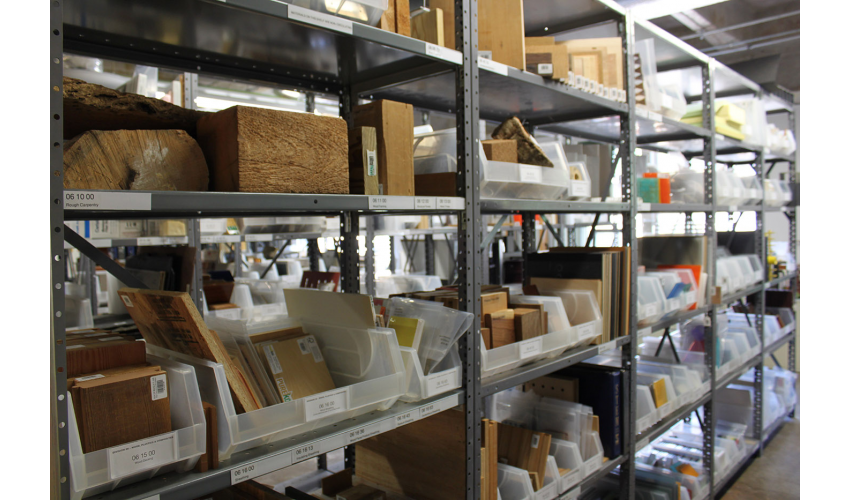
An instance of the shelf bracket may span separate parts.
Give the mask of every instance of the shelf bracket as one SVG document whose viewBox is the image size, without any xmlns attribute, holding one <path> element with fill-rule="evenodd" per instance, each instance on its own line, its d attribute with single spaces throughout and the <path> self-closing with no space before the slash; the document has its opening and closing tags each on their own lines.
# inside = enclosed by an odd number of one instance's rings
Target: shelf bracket
<svg viewBox="0 0 850 500">
<path fill-rule="evenodd" d="M 77 233 L 65 225 L 64 230 L 64 240 L 76 248 L 83 254 L 114 276 L 128 287 L 144 289 L 149 289 L 143 282 L 131 274 L 123 267 L 108 257 Z"/>
<path fill-rule="evenodd" d="M 564 244 L 557 232 L 549 221 L 544 214 L 540 214 L 541 217 L 547 228 L 552 235 L 560 246 L 563 248 Z"/>
<path fill-rule="evenodd" d="M 481 250 L 484 251 L 492 241 L 499 232 L 505 222 L 508 218 L 510 214 L 503 214 L 500 218 L 496 223 L 492 230 L 489 232 L 481 243 Z"/>
</svg>

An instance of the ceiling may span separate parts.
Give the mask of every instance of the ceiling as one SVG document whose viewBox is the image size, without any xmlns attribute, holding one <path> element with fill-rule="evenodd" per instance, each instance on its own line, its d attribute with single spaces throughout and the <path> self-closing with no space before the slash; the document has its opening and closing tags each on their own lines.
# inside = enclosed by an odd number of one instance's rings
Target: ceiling
<svg viewBox="0 0 850 500">
<path fill-rule="evenodd" d="M 679 0 L 672 2 L 665 0 L 618 0 L 623 6 L 633 8 L 647 8 L 658 13 L 660 3 L 674 6 L 663 11 L 671 14 L 652 19 L 653 23 L 743 74 L 749 78 L 769 88 L 773 85 L 794 92 L 799 100 L 800 77 L 800 0 L 729 0 L 689 9 L 688 5 L 705 5 L 713 0 Z M 749 24 L 741 27 L 735 27 L 741 24 Z"/>
</svg>

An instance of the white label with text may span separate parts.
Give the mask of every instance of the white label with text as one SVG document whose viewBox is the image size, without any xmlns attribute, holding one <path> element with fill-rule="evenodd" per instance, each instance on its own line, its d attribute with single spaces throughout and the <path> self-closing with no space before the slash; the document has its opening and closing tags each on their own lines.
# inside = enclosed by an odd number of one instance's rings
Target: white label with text
<svg viewBox="0 0 850 500">
<path fill-rule="evenodd" d="M 436 201 L 437 201 L 437 209 L 444 210 L 464 210 L 464 199 L 457 197 L 438 197 Z"/>
<path fill-rule="evenodd" d="M 345 436 L 345 445 L 349 445 L 368 438 L 375 436 L 391 429 L 393 421 L 388 419 L 384 421 L 371 424 L 348 432 Z"/>
<path fill-rule="evenodd" d="M 240 241 L 240 235 L 220 235 L 218 236 L 202 236 L 201 242 L 206 244 L 223 243 L 235 243 Z"/>
<path fill-rule="evenodd" d="M 305 398 L 304 404 L 305 408 L 307 421 L 311 421 L 348 410 L 348 388 L 339 390 L 326 392 L 315 396 Z"/>
<path fill-rule="evenodd" d="M 414 410 L 395 416 L 396 427 L 401 427 L 399 426 L 405 425 L 414 421 L 418 419 L 418 411 Z"/>
<path fill-rule="evenodd" d="M 431 403 L 419 409 L 419 419 L 424 418 L 432 414 L 440 412 L 442 409 L 440 403 Z"/>
<path fill-rule="evenodd" d="M 520 172 L 520 181 L 526 183 L 542 183 L 542 167 L 530 165 L 519 164 Z"/>
<path fill-rule="evenodd" d="M 537 74 L 542 75 L 552 75 L 553 73 L 553 64 L 549 63 L 540 63 L 542 64 L 538 64 L 537 70 Z"/>
<path fill-rule="evenodd" d="M 479 56 L 478 61 L 480 68 L 505 76 L 509 75 L 508 74 L 508 66 L 504 64 Z"/>
<path fill-rule="evenodd" d="M 433 57 L 457 64 L 462 64 L 463 58 L 460 52 L 437 45 L 425 42 L 427 55 Z"/>
<path fill-rule="evenodd" d="M 417 196 L 415 199 L 415 210 L 421 210 L 436 209 L 436 197 L 426 197 Z"/>
<path fill-rule="evenodd" d="M 151 193 L 134 193 L 124 192 L 120 193 L 106 192 L 80 191 L 64 191 L 64 210 L 136 210 L 151 211 Z"/>
<path fill-rule="evenodd" d="M 315 442 L 304 445 L 292 450 L 292 460 L 293 464 L 315 457 L 323 453 L 322 441 Z"/>
<path fill-rule="evenodd" d="M 580 339 L 585 339 L 593 336 L 597 334 L 596 328 L 594 327 L 594 323 L 586 323 L 577 327 L 577 334 Z"/>
<path fill-rule="evenodd" d="M 231 470 L 231 484 L 234 485 L 289 466 L 292 464 L 292 456 L 291 452 L 286 452 L 240 467 Z"/>
<path fill-rule="evenodd" d="M 524 359 L 541 354 L 543 349 L 542 342 L 542 338 L 533 338 L 519 343 L 520 355 L 520 359 Z"/>
<path fill-rule="evenodd" d="M 616 346 L 616 341 L 611 341 L 606 343 L 605 343 L 598 346 L 598 354 L 601 354 L 609 351 L 615 348 Z"/>
<path fill-rule="evenodd" d="M 374 150 L 366 150 L 367 162 L 367 176 L 376 176 L 378 167 L 377 160 L 377 152 Z"/>
<path fill-rule="evenodd" d="M 458 385 L 458 370 L 456 369 L 429 376 L 426 381 L 427 397 L 435 395 L 455 387 Z"/>
<path fill-rule="evenodd" d="M 396 209 L 414 209 L 414 197 L 406 196 L 369 196 L 368 201 L 368 209 L 385 209 L 389 210 Z"/>
<path fill-rule="evenodd" d="M 232 309 L 227 309 L 215 311 L 215 316 L 219 318 L 229 319 L 234 320 L 241 320 L 241 308 L 230 308 Z"/>
<path fill-rule="evenodd" d="M 353 34 L 353 22 L 338 17 L 325 14 L 311 10 L 295 6 L 290 4 L 288 7 L 288 15 L 289 19 L 302 22 L 331 30 L 349 34 Z"/>
<path fill-rule="evenodd" d="M 115 479 L 173 462 L 175 458 L 175 450 L 177 446 L 176 432 L 170 433 L 110 448 L 107 451 L 110 479 Z"/>
<path fill-rule="evenodd" d="M 643 202 L 639 202 L 638 205 L 638 211 L 650 211 L 651 209 L 651 204 L 649 203 Z"/>
<path fill-rule="evenodd" d="M 273 240 L 273 235 L 269 234 L 250 234 L 245 236 L 245 242 L 267 242 Z"/>
</svg>

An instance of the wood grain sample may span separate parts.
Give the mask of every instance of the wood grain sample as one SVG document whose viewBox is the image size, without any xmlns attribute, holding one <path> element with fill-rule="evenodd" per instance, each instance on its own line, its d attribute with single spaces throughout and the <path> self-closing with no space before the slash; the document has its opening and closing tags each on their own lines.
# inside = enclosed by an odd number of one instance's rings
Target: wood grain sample
<svg viewBox="0 0 850 500">
<path fill-rule="evenodd" d="M 539 310 L 527 308 L 514 309 L 514 317 L 516 337 L 518 341 L 525 340 L 543 335 L 544 333 L 542 322 L 542 315 Z"/>
<path fill-rule="evenodd" d="M 235 106 L 222 111 L 205 116 L 198 123 L 198 141 L 210 166 L 211 190 L 229 192 L 288 193 L 321 193 L 348 194 L 348 133 L 345 121 L 334 117 L 239 106 Z"/>
<path fill-rule="evenodd" d="M 428 4 L 431 9 L 440 9 L 442 12 L 444 41 L 444 46 L 451 49 L 456 49 L 455 38 L 456 25 L 455 12 L 455 4 L 454 0 L 430 0 Z"/>
<path fill-rule="evenodd" d="M 492 132 L 492 139 L 508 139 L 517 141 L 517 153 L 519 162 L 524 164 L 548 167 L 553 167 L 554 165 L 551 160 L 547 157 L 534 138 L 526 131 L 517 117 L 512 117 L 502 123 Z"/>
<path fill-rule="evenodd" d="M 394 2 L 395 6 L 394 10 L 395 20 L 395 32 L 401 35 L 407 36 L 411 36 L 411 24 L 409 0 L 389 0 L 390 2 Z"/>
<path fill-rule="evenodd" d="M 267 343 L 257 347 L 262 352 L 261 359 L 278 392 L 282 402 L 292 401 L 304 397 L 334 389 L 335 385 L 316 341 L 312 334 L 303 337 Z"/>
<path fill-rule="evenodd" d="M 532 480 L 535 492 L 542 487 L 545 476 L 546 464 L 551 443 L 551 435 L 505 424 L 499 424 L 498 437 L 499 460 L 504 463 L 536 474 L 537 478 Z"/>
<path fill-rule="evenodd" d="M 375 128 L 378 142 L 379 184 L 383 186 L 383 195 L 414 196 L 413 145 L 413 109 L 411 105 L 388 100 L 379 100 L 368 104 L 357 106 L 352 110 L 352 122 L 354 127 L 366 126 Z"/>
<path fill-rule="evenodd" d="M 523 0 L 480 0 L 478 4 L 478 15 L 479 51 L 492 51 L 492 60 L 520 69 L 525 69 L 525 38 Z"/>
<path fill-rule="evenodd" d="M 65 139 L 70 139 L 87 131 L 96 130 L 121 130 L 144 129 L 151 130 L 178 129 L 187 131 L 191 136 L 195 135 L 197 121 L 207 113 L 184 108 L 159 99 L 145 97 L 141 95 L 121 92 L 99 85 L 68 77 L 63 77 L 63 134 Z"/>
<path fill-rule="evenodd" d="M 132 365 L 142 365 L 146 363 L 145 343 L 124 339 L 104 342 L 99 341 L 85 344 L 69 344 L 66 351 L 67 369 L 67 376 L 72 377 L 118 367 Z"/>
<path fill-rule="evenodd" d="M 238 413 L 250 411 L 262 407 L 241 370 L 234 364 L 217 334 L 209 330 L 188 293 L 124 288 L 118 292 L 127 307 L 128 312 L 138 327 L 146 342 L 171 350 L 222 364 L 231 390 L 234 397 L 233 403 Z"/>
<path fill-rule="evenodd" d="M 487 159 L 491 161 L 499 161 L 515 163 L 518 163 L 517 148 L 517 142 L 514 140 L 485 140 L 481 141 Z"/>
<path fill-rule="evenodd" d="M 97 130 L 86 132 L 64 144 L 63 162 L 64 168 L 64 188 L 71 189 L 152 190 L 175 191 L 207 191 L 209 182 L 209 173 L 203 153 L 196 141 L 184 130 L 130 130 L 102 131 Z"/>
<path fill-rule="evenodd" d="M 491 314 L 485 314 L 485 327 L 489 329 L 492 337 L 492 348 L 496 348 L 511 344 L 517 341 L 514 318 L 496 318 Z"/>
<path fill-rule="evenodd" d="M 411 29 L 412 37 L 436 45 L 445 46 L 444 25 L 443 13 L 442 9 L 432 7 L 430 12 L 421 13 L 411 19 Z"/>
<path fill-rule="evenodd" d="M 414 176 L 416 196 L 432 196 L 449 197 L 458 196 L 456 185 L 458 174 L 454 172 L 442 172 L 444 173 L 422 174 L 418 174 Z"/>
<path fill-rule="evenodd" d="M 379 195 L 379 171 L 381 167 L 378 163 L 376 128 L 372 127 L 357 127 L 349 130 L 349 193 L 354 194 Z"/>
</svg>

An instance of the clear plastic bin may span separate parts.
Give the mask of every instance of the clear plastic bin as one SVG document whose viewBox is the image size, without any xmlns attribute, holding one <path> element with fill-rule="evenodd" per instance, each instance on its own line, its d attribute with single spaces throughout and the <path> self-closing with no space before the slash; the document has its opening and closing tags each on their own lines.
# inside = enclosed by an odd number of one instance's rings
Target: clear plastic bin
<svg viewBox="0 0 850 500">
<path fill-rule="evenodd" d="M 148 354 L 148 363 L 160 366 L 167 374 L 172 427 L 173 431 L 116 447 L 100 450 L 85 454 L 83 452 L 71 395 L 67 394 L 69 421 L 69 459 L 71 471 L 71 498 L 75 500 L 107 492 L 119 487 L 171 471 L 186 472 L 194 468 L 199 456 L 206 451 L 206 426 L 198 383 L 193 367 L 187 364 Z M 110 451 L 133 445 L 171 439 L 173 444 L 163 448 L 161 443 L 154 448 L 160 458 L 151 461 L 149 467 L 132 468 L 132 464 L 126 464 L 118 454 L 113 454 L 110 461 Z"/>
<path fill-rule="evenodd" d="M 582 466 L 583 464 L 578 444 L 573 442 L 559 439 L 553 437 L 551 442 L 550 453 L 555 458 L 556 462 L 557 470 L 564 469 L 568 469 L 560 478 L 560 485 L 559 492 L 564 493 L 579 483 L 583 478 Z"/>
<path fill-rule="evenodd" d="M 756 282 L 764 281 L 765 274 L 764 272 L 764 268 L 758 256 L 754 254 L 747 254 L 743 256 L 745 256 L 749 261 L 750 266 L 756 276 Z"/>
<path fill-rule="evenodd" d="M 592 184 L 586 167 L 584 162 L 569 162 L 568 166 L 570 175 L 570 187 L 566 198 L 570 200 L 585 200 L 591 197 Z"/>
<path fill-rule="evenodd" d="M 273 442 L 376 410 L 387 410 L 406 390 L 405 369 L 394 330 L 386 328 L 360 329 L 301 320 L 300 324 L 305 333 L 315 336 L 337 389 L 288 402 L 276 404 L 242 414 L 236 414 L 223 366 L 217 363 L 163 350 L 155 351 L 195 366 L 203 398 L 217 407 L 218 423 L 219 459 L 226 459 L 233 453 Z M 226 346 L 249 344 L 247 322 L 216 318 L 210 325 L 218 333 Z M 332 397 L 339 401 L 339 410 L 326 416 L 320 416 L 315 408 L 315 400 Z M 242 352 L 255 353 L 252 348 Z"/>
<path fill-rule="evenodd" d="M 586 478 L 601 468 L 603 463 L 603 450 L 601 441 L 599 435 L 596 431 L 591 431 L 589 432 L 583 432 L 582 438 L 587 441 L 586 452 L 582 454 L 585 458 L 583 465 L 582 464 L 583 477 Z"/>
<path fill-rule="evenodd" d="M 764 191 L 762 183 L 759 180 L 758 176 L 754 175 L 744 176 L 739 177 L 745 189 L 744 194 L 746 198 L 744 204 L 757 204 L 761 203 L 764 197 Z"/>
<path fill-rule="evenodd" d="M 561 299 L 568 318 L 579 344 L 586 344 L 602 334 L 602 319 L 595 295 L 591 291 L 581 290 L 573 290 L 547 291 L 542 290 L 541 293 L 549 293 Z"/>
<path fill-rule="evenodd" d="M 762 278 L 751 265 L 749 256 L 745 255 L 737 255 L 730 258 L 737 264 L 744 279 L 745 286 L 751 286 L 763 280 Z"/>
<path fill-rule="evenodd" d="M 402 357 L 405 367 L 405 374 L 407 382 L 407 391 L 399 399 L 408 402 L 414 402 L 430 398 L 457 388 L 461 387 L 462 369 L 461 362 L 457 348 L 451 349 L 441 363 L 435 367 L 434 373 L 428 375 L 424 374 L 419 358 L 415 349 L 404 347 L 400 347 Z"/>
<path fill-rule="evenodd" d="M 777 339 L 783 337 L 796 329 L 796 319 L 793 310 L 789 308 L 766 308 L 766 315 L 777 317 L 780 328 L 777 334 Z"/>
<path fill-rule="evenodd" d="M 655 323 L 661 319 L 665 313 L 665 296 L 661 281 L 658 277 L 638 275 L 638 327 L 644 327 Z"/>
<path fill-rule="evenodd" d="M 690 169 L 683 169 L 671 176 L 671 203 L 701 204 L 705 202 L 704 193 L 704 174 Z"/>
<path fill-rule="evenodd" d="M 736 176 L 733 172 L 726 170 L 720 170 L 716 172 L 716 198 L 717 204 L 722 206 L 726 205 L 731 206 L 743 205 L 749 198 L 745 194 L 745 188 L 743 183 L 740 178 Z"/>
<path fill-rule="evenodd" d="M 375 286 L 375 293 L 376 297 L 388 298 L 392 295 L 420 291 L 430 291 L 442 287 L 441 279 L 437 276 L 427 275 L 393 275 L 391 276 L 384 276 L 376 278 Z M 366 282 L 362 279 L 360 287 L 362 295 L 366 293 Z"/>
<path fill-rule="evenodd" d="M 637 432 L 639 434 L 652 426 L 660 419 L 656 410 L 649 386 L 641 385 L 637 385 L 637 418 L 636 422 Z"/>
<path fill-rule="evenodd" d="M 786 190 L 788 184 L 783 185 L 783 181 L 776 179 L 764 179 L 764 189 L 765 205 L 772 207 L 780 207 L 791 201 L 790 189 Z"/>
<path fill-rule="evenodd" d="M 567 161 L 562 147 L 556 143 L 544 143 L 540 146 L 555 167 L 548 167 L 487 160 L 483 150 L 483 145 L 479 143 L 479 149 L 481 168 L 480 194 L 482 198 L 508 198 L 546 200 L 557 200 L 567 196 L 570 186 L 570 178 Z"/>
<path fill-rule="evenodd" d="M 488 350 L 481 343 L 481 377 L 485 378 L 541 359 L 555 357 L 567 349 L 578 344 L 577 332 L 571 327 L 562 301 L 555 297 L 531 296 L 511 296 L 511 302 L 517 304 L 542 304 L 544 309 L 548 316 L 549 333 L 530 339 Z"/>
<path fill-rule="evenodd" d="M 527 471 L 506 464 L 498 463 L 498 489 L 501 499 L 506 500 L 536 500 L 530 477 Z"/>
<path fill-rule="evenodd" d="M 300 217 L 258 217 L 236 218 L 238 228 L 242 234 L 268 234 L 294 232 L 323 232 L 327 227 L 327 219 L 321 216 L 307 217 L 298 216 Z"/>
<path fill-rule="evenodd" d="M 780 198 L 783 202 L 783 205 L 790 205 L 793 200 L 793 192 L 789 182 L 785 180 L 778 180 L 778 186 L 780 190 Z"/>
<path fill-rule="evenodd" d="M 671 479 L 681 483 L 691 498 L 701 498 L 708 493 L 708 482 L 705 476 L 701 474 L 699 477 L 678 473 L 668 469 L 655 468 L 637 461 L 636 466 L 636 475 L 639 483 L 645 481 L 649 483 L 656 482 L 659 478 Z"/>
<path fill-rule="evenodd" d="M 643 374 L 666 375 L 670 378 L 677 395 L 681 402 L 679 406 L 696 400 L 702 394 L 698 394 L 702 384 L 698 373 L 689 369 L 686 365 L 653 363 L 639 361 L 637 370 L 639 374 Z"/>
<path fill-rule="evenodd" d="M 388 0 L 292 0 L 288 3 L 301 7 L 310 9 L 319 12 L 345 18 L 357 22 L 376 27 L 383 13 L 388 9 Z"/>
<path fill-rule="evenodd" d="M 664 314 L 661 318 L 671 317 L 682 310 L 686 309 L 685 285 L 677 271 L 649 271 L 644 274 L 649 277 L 654 277 L 660 280 L 664 293 Z"/>
<path fill-rule="evenodd" d="M 560 493 L 560 477 L 554 456 L 547 456 L 547 462 L 544 479 L 544 484 L 534 495 L 534 500 L 553 500 L 557 499 Z"/>
</svg>

